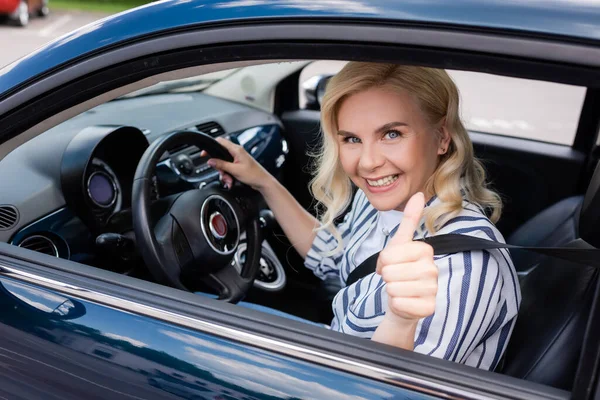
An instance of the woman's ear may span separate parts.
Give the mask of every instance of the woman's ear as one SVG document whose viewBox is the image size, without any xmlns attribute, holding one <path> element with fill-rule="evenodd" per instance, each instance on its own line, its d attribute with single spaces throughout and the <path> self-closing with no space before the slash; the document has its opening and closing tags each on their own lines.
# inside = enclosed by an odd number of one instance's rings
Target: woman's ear
<svg viewBox="0 0 600 400">
<path fill-rule="evenodd" d="M 442 155 L 447 153 L 450 145 L 451 140 L 451 136 L 449 131 L 446 127 L 446 119 L 444 118 L 440 127 L 438 130 L 439 138 L 439 145 L 437 154 Z"/>
</svg>

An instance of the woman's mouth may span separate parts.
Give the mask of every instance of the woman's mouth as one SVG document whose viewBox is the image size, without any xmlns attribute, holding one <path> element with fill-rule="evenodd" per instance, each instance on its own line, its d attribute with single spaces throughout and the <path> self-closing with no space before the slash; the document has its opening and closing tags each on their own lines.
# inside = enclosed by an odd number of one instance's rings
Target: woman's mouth
<svg viewBox="0 0 600 400">
<path fill-rule="evenodd" d="M 375 180 L 366 179 L 367 182 L 369 186 L 374 187 L 384 187 L 392 185 L 398 178 L 400 174 L 395 174 L 397 175 L 391 175 Z"/>
<path fill-rule="evenodd" d="M 401 175 L 399 173 L 394 175 L 389 175 L 381 178 L 375 179 L 365 179 L 367 185 L 367 190 L 372 193 L 381 193 L 386 192 L 391 190 L 397 186 Z"/>
</svg>

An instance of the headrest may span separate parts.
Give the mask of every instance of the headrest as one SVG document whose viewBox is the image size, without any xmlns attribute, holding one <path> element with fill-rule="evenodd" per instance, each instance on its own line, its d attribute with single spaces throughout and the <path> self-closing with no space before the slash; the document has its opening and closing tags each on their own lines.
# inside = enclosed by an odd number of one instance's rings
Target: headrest
<svg viewBox="0 0 600 400">
<path fill-rule="evenodd" d="M 584 198 L 583 205 L 581 209 L 579 221 L 579 236 L 588 243 L 597 248 L 600 248 L 600 164 L 598 162 Z"/>
</svg>

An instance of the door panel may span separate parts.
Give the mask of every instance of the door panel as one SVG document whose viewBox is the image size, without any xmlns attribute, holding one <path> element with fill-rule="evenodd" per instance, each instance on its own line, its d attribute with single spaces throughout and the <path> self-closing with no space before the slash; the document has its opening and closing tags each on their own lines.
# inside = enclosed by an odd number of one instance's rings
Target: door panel
<svg viewBox="0 0 600 400">
<path fill-rule="evenodd" d="M 0 347 L 0 398 L 21 399 L 205 399 L 374 398 L 430 399 L 430 397 L 393 386 L 284 356 L 161 321 L 83 300 L 3 276 L 0 280 L 0 333 L 2 340 Z"/>
<path fill-rule="evenodd" d="M 497 226 L 506 237 L 520 225 L 540 211 L 566 197 L 576 194 L 585 157 L 568 146 L 537 142 L 525 139 L 471 132 L 470 135 L 473 142 L 476 156 L 484 162 L 488 175 L 488 179 L 503 198 L 505 206 L 502 217 Z M 286 131 L 285 135 L 290 147 L 290 156 L 286 165 L 284 182 L 290 191 L 306 209 L 313 211 L 314 202 L 307 188 L 310 181 L 310 158 L 307 153 L 319 145 L 319 111 L 301 110 L 284 113 L 282 118 Z"/>
<path fill-rule="evenodd" d="M 14 399 L 129 399 L 198 398 L 246 399 L 305 398 L 398 398 L 415 399 L 432 398 L 424 395 L 457 398 L 567 399 L 568 392 L 412 352 L 396 351 L 389 346 L 247 308 L 231 305 L 194 294 L 0 243 L 0 334 L 3 339 L 0 349 L 0 397 Z"/>
</svg>

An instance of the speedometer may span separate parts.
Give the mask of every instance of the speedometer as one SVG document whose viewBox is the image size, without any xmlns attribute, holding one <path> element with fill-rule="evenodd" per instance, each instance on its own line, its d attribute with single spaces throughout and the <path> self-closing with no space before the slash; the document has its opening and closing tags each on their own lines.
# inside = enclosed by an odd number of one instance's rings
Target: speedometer
<svg viewBox="0 0 600 400">
<path fill-rule="evenodd" d="M 106 162 L 96 157 L 92 159 L 90 167 L 90 173 L 86 181 L 86 186 L 87 196 L 96 207 L 112 212 L 116 212 L 121 209 L 122 201 L 122 190 L 115 172 L 110 168 Z"/>
<path fill-rule="evenodd" d="M 101 207 L 110 207 L 115 203 L 117 196 L 116 186 L 111 176 L 104 172 L 100 171 L 93 172 L 88 179 L 87 189 L 90 199 L 97 205 Z"/>
</svg>

